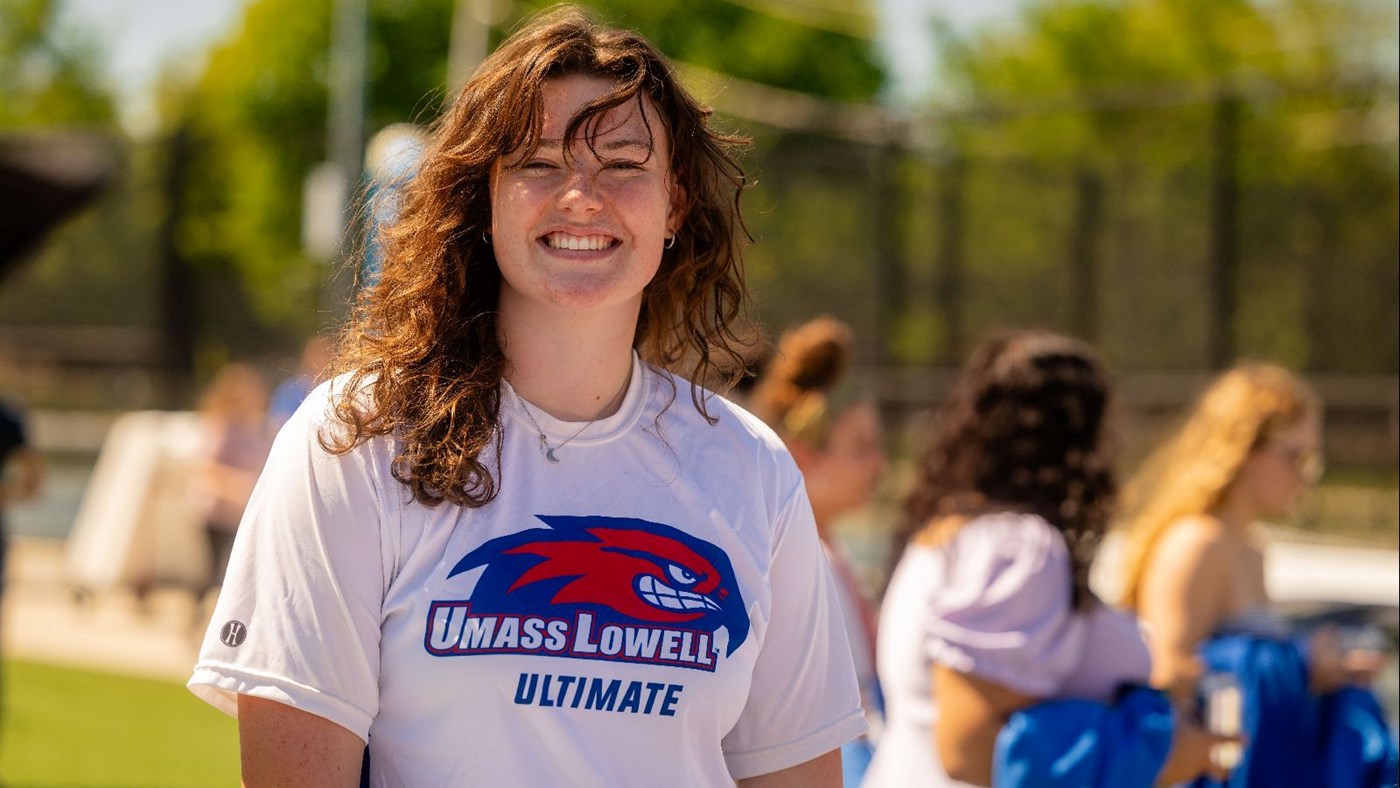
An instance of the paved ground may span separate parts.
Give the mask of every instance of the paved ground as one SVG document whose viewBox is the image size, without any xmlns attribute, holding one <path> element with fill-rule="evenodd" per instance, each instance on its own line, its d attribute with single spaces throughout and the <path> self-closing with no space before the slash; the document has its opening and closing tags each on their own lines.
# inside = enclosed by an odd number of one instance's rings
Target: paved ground
<svg viewBox="0 0 1400 788">
<path fill-rule="evenodd" d="M 0 625 L 0 647 L 4 656 L 177 680 L 187 679 L 193 665 L 203 624 L 194 626 L 194 607 L 190 594 L 174 589 L 155 589 L 142 607 L 131 594 L 124 591 L 97 592 L 79 600 L 65 578 L 63 542 L 51 539 L 17 537 L 12 541 Z"/>
</svg>

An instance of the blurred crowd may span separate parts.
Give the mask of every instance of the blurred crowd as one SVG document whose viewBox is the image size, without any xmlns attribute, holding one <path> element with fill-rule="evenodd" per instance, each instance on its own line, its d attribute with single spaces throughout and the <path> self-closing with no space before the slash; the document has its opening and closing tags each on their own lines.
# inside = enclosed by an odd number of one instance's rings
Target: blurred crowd
<svg viewBox="0 0 1400 788">
<path fill-rule="evenodd" d="M 1120 497 L 1110 422 L 1114 385 L 1093 347 L 1043 331 L 990 337 L 971 355 L 917 462 L 894 545 L 895 566 L 883 594 L 878 633 L 828 526 L 834 518 L 871 500 L 883 462 L 878 414 L 842 369 L 851 344 L 850 328 L 824 316 L 785 333 L 745 401 L 783 436 L 804 474 L 838 586 L 871 734 L 843 751 L 847 785 L 1076 784 L 1173 783 L 1252 785 L 1383 785 L 1396 777 L 1394 736 L 1369 685 L 1382 667 L 1388 643 L 1373 627 L 1298 626 L 1271 607 L 1265 583 L 1263 522 L 1285 522 L 1322 473 L 1321 401 L 1302 378 L 1276 365 L 1247 363 L 1212 380 L 1177 431 L 1144 463 Z M 1090 585 L 1090 568 L 1109 529 L 1117 526 L 1127 544 L 1111 573 L 1121 579 L 1121 598 L 1101 599 Z M 1054 704 L 1072 699 L 1097 705 L 1074 708 Z"/>
<path fill-rule="evenodd" d="M 1035 773 L 1003 779 L 1028 740 L 1046 747 L 1048 726 L 1106 731 L 1111 716 L 1120 739 L 1102 735 L 1075 756 L 1078 770 L 1127 769 L 1133 780 L 1264 785 L 1291 775 L 1339 770 L 1363 782 L 1394 767 L 1393 735 L 1369 687 L 1392 645 L 1377 631 L 1328 625 L 1301 628 L 1271 607 L 1264 581 L 1265 522 L 1284 522 L 1322 473 L 1321 400 L 1301 377 L 1276 365 L 1244 363 L 1212 380 L 1175 432 L 1120 486 L 1112 449 L 1112 379 L 1091 346 L 1046 332 L 1014 332 L 989 338 L 971 355 L 949 400 L 918 443 L 925 447 L 902 498 L 902 522 L 890 524 L 892 560 L 885 589 L 870 589 L 834 526 L 853 513 L 869 511 L 887 471 L 884 428 L 873 394 L 850 371 L 854 337 L 846 323 L 823 315 L 756 346 L 750 369 L 729 396 L 769 424 L 781 436 L 803 475 L 833 577 L 870 733 L 842 749 L 846 785 L 981 784 L 1038 784 Z M 232 361 L 216 371 L 197 403 L 198 447 L 184 454 L 186 517 L 202 537 L 208 569 L 190 584 L 196 628 L 202 626 L 227 564 L 239 523 L 277 432 L 331 364 L 332 342 L 318 335 L 305 343 L 297 368 L 272 387 L 258 365 Z M 0 505 L 35 495 L 43 480 L 43 463 L 27 438 L 20 408 L 0 407 L 0 457 L 6 459 Z M 1116 528 L 1125 546 L 1115 554 L 1119 598 L 1102 598 L 1090 584 L 1090 568 L 1106 535 Z M 1160 689 L 1161 706 L 1145 705 L 1131 688 Z M 1069 698 L 1096 703 L 1092 713 L 1055 707 Z M 161 579 L 149 574 L 128 578 L 138 595 Z M 1363 758 L 1355 743 L 1393 742 Z"/>
</svg>

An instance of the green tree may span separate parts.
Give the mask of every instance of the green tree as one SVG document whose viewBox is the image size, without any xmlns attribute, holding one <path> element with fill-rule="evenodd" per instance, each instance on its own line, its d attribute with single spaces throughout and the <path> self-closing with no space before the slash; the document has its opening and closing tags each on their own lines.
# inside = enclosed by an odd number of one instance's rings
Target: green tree
<svg viewBox="0 0 1400 788">
<path fill-rule="evenodd" d="M 885 74 L 877 59 L 870 32 L 875 12 L 871 0 L 856 0 L 842 4 L 842 11 L 832 14 L 837 24 L 821 28 L 780 14 L 784 2 L 732 2 L 728 0 L 593 0 L 587 3 L 603 20 L 638 30 L 672 59 L 742 79 L 821 97 L 849 101 L 872 100 L 884 85 Z M 524 14 L 554 5 L 546 0 L 517 3 Z M 851 29 L 844 33 L 832 28 L 848 23 Z"/>
<path fill-rule="evenodd" d="M 75 30 L 61 30 L 56 17 L 61 4 L 56 0 L 0 0 L 0 86 L 0 126 L 67 126 L 112 127 L 115 115 L 112 98 L 100 83 L 99 51 L 91 37 Z"/>
<path fill-rule="evenodd" d="M 266 340 L 313 331 L 325 318 L 318 310 L 326 268 L 305 256 L 300 245 L 302 184 L 307 173 L 326 156 L 328 50 L 331 9 L 329 0 L 259 0 L 248 7 L 239 33 L 213 51 L 203 75 L 193 85 L 168 87 L 164 113 L 171 128 L 187 128 L 193 150 L 186 204 L 179 234 L 179 247 L 195 267 L 243 296 L 248 313 L 240 317 L 221 306 L 223 324 L 209 326 L 216 342 L 232 346 L 246 339 L 247 325 L 270 327 Z M 369 130 L 435 109 L 445 68 L 450 7 L 434 0 L 371 3 L 366 125 Z"/>
<path fill-rule="evenodd" d="M 1336 372 L 1393 372 L 1396 368 L 1394 301 L 1397 194 L 1393 122 L 1397 93 L 1393 62 L 1395 8 L 1383 3 L 1336 4 L 1317 0 L 1049 0 L 1026 6 L 1018 25 L 964 38 L 943 37 L 941 72 L 948 79 L 933 108 L 948 153 L 966 163 L 966 284 L 969 331 L 974 334 L 997 322 L 1040 322 L 1073 328 L 1084 305 L 1075 291 L 1072 255 L 1086 253 L 1097 259 L 1097 337 L 1116 361 L 1133 366 L 1196 367 L 1210 360 L 1215 313 L 1231 315 L 1226 331 L 1235 353 Z M 1093 236 L 1073 244 L 1083 206 L 1082 181 L 1099 189 Z"/>
</svg>

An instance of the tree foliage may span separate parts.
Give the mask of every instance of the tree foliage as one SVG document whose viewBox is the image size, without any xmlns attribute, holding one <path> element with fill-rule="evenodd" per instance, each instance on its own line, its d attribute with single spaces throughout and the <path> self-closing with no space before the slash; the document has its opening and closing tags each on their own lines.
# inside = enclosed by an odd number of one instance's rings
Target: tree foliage
<svg viewBox="0 0 1400 788">
<path fill-rule="evenodd" d="M 76 30 L 61 30 L 57 20 L 59 0 L 0 0 L 0 87 L 0 126 L 66 126 L 111 127 L 115 114 L 112 98 L 102 85 L 98 67 L 98 49 L 91 38 Z"/>
<path fill-rule="evenodd" d="M 1265 357 L 1326 372 L 1393 372 L 1396 368 L 1396 142 L 1395 7 L 1381 2 L 1336 3 L 1325 0 L 1047 0 L 1026 5 L 1017 24 L 962 38 L 942 36 L 940 72 L 947 80 L 931 104 L 946 156 L 965 162 L 967 301 L 973 332 L 1004 322 L 1041 322 L 1070 327 L 1081 304 L 1069 290 L 1072 255 L 1088 250 L 1096 256 L 1101 292 L 1097 335 L 1112 357 L 1130 365 L 1192 368 L 1206 363 L 1214 269 L 1230 253 L 1238 260 L 1228 285 L 1236 304 L 1228 328 L 1238 354 Z M 1071 241 L 1082 205 L 1075 184 L 1089 178 L 1102 190 L 1093 238 L 1076 247 Z M 1044 281 L 1040 294 L 1016 304 L 1030 281 Z"/>
<path fill-rule="evenodd" d="M 754 4 L 717 0 L 594 0 L 587 4 L 602 20 L 638 30 L 674 60 L 743 79 L 822 97 L 848 101 L 868 101 L 883 87 L 885 74 L 877 60 L 873 43 L 853 30 L 851 34 L 817 28 L 770 13 L 751 10 Z M 873 0 L 855 0 L 846 4 L 845 15 L 854 20 L 874 18 Z M 525 14 L 552 6 L 548 0 L 533 0 L 517 4 Z"/>
</svg>

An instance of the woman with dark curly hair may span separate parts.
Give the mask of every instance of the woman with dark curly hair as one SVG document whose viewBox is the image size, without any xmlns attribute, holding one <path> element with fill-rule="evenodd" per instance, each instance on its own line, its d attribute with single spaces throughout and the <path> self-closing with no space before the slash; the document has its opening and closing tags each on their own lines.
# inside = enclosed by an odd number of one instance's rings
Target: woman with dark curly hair
<svg viewBox="0 0 1400 788">
<path fill-rule="evenodd" d="M 996 338 L 980 347 L 966 365 L 931 445 L 917 467 L 915 486 L 907 501 L 900 556 L 887 589 L 880 622 L 879 673 L 886 700 L 886 727 L 866 783 L 876 786 L 988 784 L 992 777 L 994 746 L 1011 715 L 1043 700 L 1072 697 L 1108 703 L 1122 685 L 1146 683 L 1151 669 L 1148 651 L 1134 619 L 1100 604 L 1088 587 L 1089 568 L 1112 508 L 1116 485 L 1108 452 L 1105 419 L 1110 406 L 1110 384 L 1093 350 L 1079 341 L 1043 332 L 1022 332 Z M 1205 736 L 1192 728 L 1163 771 L 1166 776 L 1192 777 L 1206 765 Z"/>
<path fill-rule="evenodd" d="M 383 233 L 384 263 L 341 344 L 340 375 L 314 392 L 283 429 L 248 511 L 191 686 L 201 696 L 239 718 L 245 784 L 353 785 L 362 771 L 371 785 L 835 785 L 840 775 L 839 747 L 865 730 L 849 654 L 800 473 L 776 436 L 754 417 L 686 380 L 708 381 L 717 367 L 739 369 L 735 330 L 746 297 L 740 265 L 738 196 L 746 180 L 731 153 L 742 140 L 716 132 L 660 54 L 636 33 L 599 26 L 566 7 L 527 23 L 484 62 L 432 133 L 396 223 Z"/>
</svg>

